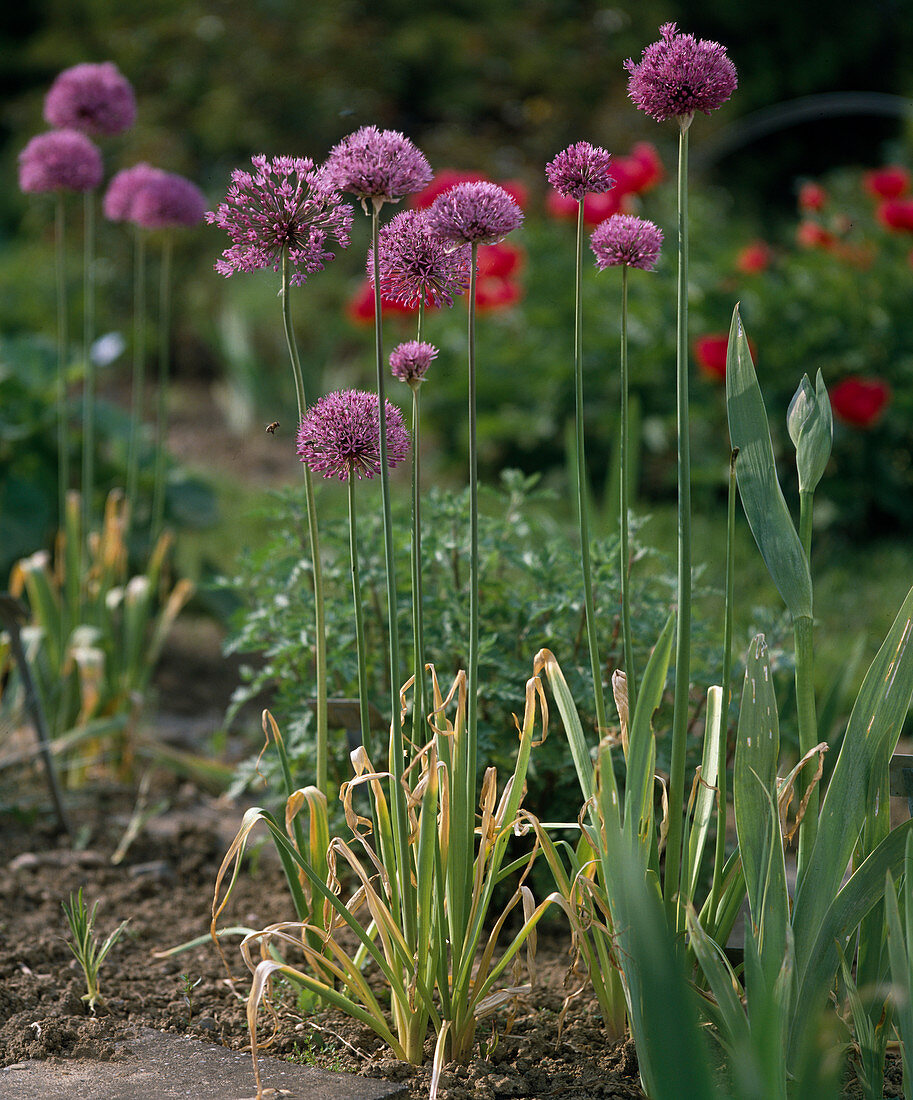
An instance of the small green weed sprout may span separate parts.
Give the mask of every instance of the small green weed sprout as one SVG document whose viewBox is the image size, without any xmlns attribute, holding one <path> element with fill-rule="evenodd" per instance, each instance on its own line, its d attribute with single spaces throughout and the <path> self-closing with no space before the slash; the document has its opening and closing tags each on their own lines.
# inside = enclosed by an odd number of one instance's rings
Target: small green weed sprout
<svg viewBox="0 0 913 1100">
<path fill-rule="evenodd" d="M 187 973 L 182 973 L 180 977 L 182 985 L 182 999 L 187 1007 L 187 1020 L 189 1024 L 192 1019 L 194 1009 L 193 1004 L 193 991 L 202 983 L 202 975 L 194 981 L 191 975 Z"/>
<path fill-rule="evenodd" d="M 96 1004 L 104 1005 L 105 1001 L 100 992 L 98 974 L 106 955 L 123 933 L 129 920 L 125 920 L 99 946 L 94 930 L 94 925 L 98 902 L 94 904 L 91 913 L 86 909 L 81 886 L 75 898 L 71 892 L 68 902 L 63 902 L 62 906 L 73 938 L 67 943 L 82 968 L 86 980 L 87 992 L 82 998 L 87 1004 L 90 1011 L 94 1012 Z"/>
</svg>

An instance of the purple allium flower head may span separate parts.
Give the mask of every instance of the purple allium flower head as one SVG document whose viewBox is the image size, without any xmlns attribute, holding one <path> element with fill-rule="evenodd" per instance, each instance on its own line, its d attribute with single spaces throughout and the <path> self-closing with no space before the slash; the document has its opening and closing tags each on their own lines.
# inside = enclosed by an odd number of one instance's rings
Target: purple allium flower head
<svg viewBox="0 0 913 1100">
<path fill-rule="evenodd" d="M 309 409 L 299 427 L 297 435 L 297 453 L 313 472 L 346 481 L 353 475 L 370 479 L 381 470 L 378 396 L 369 392 L 350 389 L 327 394 Z M 409 434 L 404 425 L 401 410 L 386 400 L 387 461 L 391 468 L 404 461 L 409 449 Z"/>
<path fill-rule="evenodd" d="M 75 129 L 96 135 L 114 135 L 130 128 L 136 119 L 136 102 L 132 86 L 112 62 L 79 64 L 65 70 L 58 75 L 47 94 L 44 105 L 44 118 L 53 127 Z"/>
<path fill-rule="evenodd" d="M 470 250 L 468 246 L 450 247 L 432 233 L 425 210 L 407 210 L 401 212 L 379 230 L 379 269 L 382 295 L 412 309 L 419 305 L 452 306 L 454 294 L 462 294 L 469 284 Z M 367 260 L 367 275 L 373 287 L 374 267 L 373 248 L 369 248 Z"/>
<path fill-rule="evenodd" d="M 486 181 L 459 183 L 437 198 L 427 212 L 428 222 L 433 233 L 443 240 L 467 243 L 486 244 L 496 243 L 521 224 L 523 217 L 522 210 L 510 194 L 499 185 Z"/>
<path fill-rule="evenodd" d="M 365 126 L 344 138 L 332 148 L 322 170 L 330 186 L 338 190 L 352 193 L 362 200 L 395 201 L 422 190 L 431 180 L 433 171 L 423 153 L 402 133 L 391 130 L 380 130 L 375 126 Z"/>
<path fill-rule="evenodd" d="M 676 23 L 670 22 L 660 27 L 661 39 L 644 49 L 639 65 L 628 59 L 623 65 L 629 73 L 628 94 L 634 105 L 658 121 L 673 117 L 688 121 L 697 110 L 709 114 L 728 100 L 737 87 L 737 72 L 723 45 L 712 41 L 698 40 L 687 34 L 678 34 Z"/>
<path fill-rule="evenodd" d="M 597 194 L 607 192 L 614 186 L 614 180 L 610 173 L 611 154 L 600 147 L 595 147 L 587 142 L 578 142 L 569 146 L 555 157 L 546 167 L 546 176 L 552 187 L 562 195 L 581 202 L 587 193 Z"/>
<path fill-rule="evenodd" d="M 279 272 L 284 250 L 295 269 L 291 276 L 291 285 L 302 285 L 310 274 L 322 269 L 335 256 L 326 247 L 331 236 L 342 249 L 348 246 L 352 220 L 352 206 L 342 202 L 339 193 L 329 186 L 310 158 L 277 157 L 271 160 L 261 155 L 252 158 L 254 172 L 234 170 L 226 199 L 216 210 L 205 214 L 206 221 L 226 230 L 232 243 L 215 265 L 215 270 L 229 278 L 235 271 L 250 272 L 270 267 Z"/>
<path fill-rule="evenodd" d="M 653 222 L 631 215 L 615 214 L 600 224 L 591 235 L 591 247 L 596 257 L 596 265 L 601 271 L 608 267 L 624 265 L 653 271 L 663 240 L 663 233 Z"/>
<path fill-rule="evenodd" d="M 100 152 L 93 142 L 81 132 L 70 129 L 61 129 L 40 134 L 30 140 L 19 155 L 19 184 L 22 192 L 37 193 L 56 191 L 88 192 L 97 187 L 103 179 L 103 164 Z"/>
<path fill-rule="evenodd" d="M 185 177 L 172 173 L 162 173 L 150 179 L 138 189 L 130 213 L 131 220 L 145 229 L 163 229 L 194 226 L 202 222 L 206 207 L 206 199 L 198 187 Z"/>
<path fill-rule="evenodd" d="M 429 367 L 438 354 L 438 349 L 430 343 L 413 340 L 399 344 L 391 353 L 389 359 L 392 375 L 398 379 L 411 385 L 422 381 Z"/>
<path fill-rule="evenodd" d="M 110 181 L 103 200 L 104 215 L 111 221 L 127 221 L 134 219 L 134 206 L 141 191 L 148 185 L 165 177 L 165 172 L 145 162 L 141 162 L 115 174 Z"/>
</svg>

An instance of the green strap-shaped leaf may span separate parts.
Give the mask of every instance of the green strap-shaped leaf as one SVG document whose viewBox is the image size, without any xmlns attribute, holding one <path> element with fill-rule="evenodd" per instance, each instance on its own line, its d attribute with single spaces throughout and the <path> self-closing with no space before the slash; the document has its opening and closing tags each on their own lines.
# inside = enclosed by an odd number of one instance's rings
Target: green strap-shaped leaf
<svg viewBox="0 0 913 1100">
<path fill-rule="evenodd" d="M 767 648 L 763 635 L 757 635 L 749 647 L 740 711 L 733 775 L 733 793 L 736 828 L 749 900 L 751 919 L 757 940 L 759 954 L 768 983 L 771 987 L 783 961 L 788 913 L 788 905 L 783 848 L 776 807 L 777 803 L 776 769 L 779 752 L 779 736 L 777 710 Z"/>
<path fill-rule="evenodd" d="M 744 510 L 756 542 L 770 574 L 793 618 L 812 617 L 812 589 L 809 566 L 778 481 L 767 415 L 750 354 L 747 337 L 736 305 L 733 316 L 728 344 L 726 386 L 729 427 L 732 449 L 738 449 L 737 479 Z"/>
<path fill-rule="evenodd" d="M 797 888 L 793 919 L 800 982 L 808 962 L 810 946 L 818 931 L 825 910 L 836 895 L 867 816 L 875 807 L 870 805 L 895 746 L 913 694 L 913 593 L 911 589 L 866 675 L 853 708 L 835 768 L 820 811 L 816 841 L 805 872 Z"/>
</svg>

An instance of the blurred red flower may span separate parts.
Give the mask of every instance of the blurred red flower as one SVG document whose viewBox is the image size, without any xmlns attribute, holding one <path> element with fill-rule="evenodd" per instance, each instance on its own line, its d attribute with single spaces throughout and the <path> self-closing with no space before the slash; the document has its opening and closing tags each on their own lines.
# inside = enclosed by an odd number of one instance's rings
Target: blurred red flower
<svg viewBox="0 0 913 1100">
<path fill-rule="evenodd" d="M 821 210 L 828 203 L 828 195 L 825 189 L 819 184 L 809 180 L 801 185 L 798 197 L 798 206 L 801 212 L 812 212 Z"/>
<path fill-rule="evenodd" d="M 429 185 L 410 198 L 408 205 L 412 208 L 423 209 L 430 207 L 438 196 L 460 183 L 485 181 L 488 177 L 480 173 L 462 171 L 451 168 L 446 168 L 439 171 Z M 510 194 L 521 208 L 525 208 L 528 201 L 528 191 L 524 184 L 517 180 L 495 181 Z"/>
<path fill-rule="evenodd" d="M 370 281 L 365 279 L 347 304 L 346 313 L 350 320 L 357 324 L 373 324 L 374 318 L 374 288 Z M 387 298 L 382 298 L 382 311 L 385 316 L 411 317 L 417 315 L 417 307 L 411 308 Z"/>
<path fill-rule="evenodd" d="M 816 222 L 807 220 L 798 223 L 796 233 L 797 244 L 805 248 L 821 248 L 827 250 L 832 250 L 837 242 L 835 235 Z"/>
<path fill-rule="evenodd" d="M 595 226 L 621 210 L 622 195 L 614 188 L 610 191 L 598 194 L 587 194 L 584 199 L 584 221 L 586 225 Z M 553 217 L 560 220 L 576 220 L 578 203 L 575 199 L 561 195 L 552 189 L 547 196 L 546 205 L 547 212 Z"/>
<path fill-rule="evenodd" d="M 728 345 L 728 334 L 724 333 L 702 335 L 693 341 L 692 350 L 700 372 L 710 380 L 721 382 L 726 379 L 726 365 Z M 749 348 L 753 362 L 757 361 L 756 347 L 753 341 L 749 339 Z"/>
<path fill-rule="evenodd" d="M 835 415 L 843 422 L 854 427 L 865 428 L 872 427 L 880 418 L 891 397 L 891 391 L 887 382 L 877 378 L 867 378 L 859 376 L 850 376 L 840 381 L 830 393 L 830 401 Z"/>
<path fill-rule="evenodd" d="M 505 241 L 490 245 L 481 245 L 478 250 L 478 278 L 489 276 L 505 278 L 518 273 L 521 269 L 525 258 L 522 249 Z"/>
<path fill-rule="evenodd" d="M 757 274 L 766 270 L 771 261 L 772 255 L 770 247 L 765 241 L 758 239 L 743 247 L 736 256 L 735 265 L 737 270 L 744 274 Z"/>
<path fill-rule="evenodd" d="M 493 311 L 509 308 L 518 303 L 522 297 L 522 288 L 511 279 L 494 276 L 484 276 L 479 278 L 476 287 L 476 306 L 479 311 Z"/>
<path fill-rule="evenodd" d="M 875 198 L 889 199 L 898 197 L 906 193 L 910 188 L 911 178 L 909 170 L 899 165 L 890 165 L 865 173 L 863 180 L 864 189 Z"/>
<path fill-rule="evenodd" d="M 898 197 L 887 199 L 881 203 L 877 210 L 877 218 L 882 225 L 891 230 L 913 232 L 913 198 L 906 198 Z"/>
</svg>

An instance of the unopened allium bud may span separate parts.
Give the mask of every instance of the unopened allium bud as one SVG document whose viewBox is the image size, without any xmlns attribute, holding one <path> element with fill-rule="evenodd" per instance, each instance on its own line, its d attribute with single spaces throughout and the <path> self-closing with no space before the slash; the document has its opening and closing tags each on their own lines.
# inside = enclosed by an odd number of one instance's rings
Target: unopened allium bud
<svg viewBox="0 0 913 1100">
<path fill-rule="evenodd" d="M 820 369 L 816 377 L 816 385 L 813 390 L 808 375 L 804 375 L 788 409 L 787 424 L 790 437 L 796 449 L 799 484 L 800 492 L 813 492 L 821 478 L 831 453 L 833 434 L 833 420 L 830 402 Z"/>
</svg>

